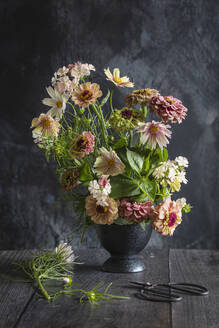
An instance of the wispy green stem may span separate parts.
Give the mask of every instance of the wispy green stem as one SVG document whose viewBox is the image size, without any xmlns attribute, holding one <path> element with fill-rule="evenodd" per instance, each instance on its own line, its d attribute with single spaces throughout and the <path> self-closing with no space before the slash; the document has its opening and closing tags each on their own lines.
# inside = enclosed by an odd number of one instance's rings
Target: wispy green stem
<svg viewBox="0 0 219 328">
<path fill-rule="evenodd" d="M 99 110 L 99 107 L 95 105 L 92 105 L 92 107 L 94 111 L 97 116 L 100 123 L 101 128 L 105 144 L 105 145 L 108 149 L 108 139 L 107 135 L 108 135 L 106 127 L 104 118 L 102 112 L 101 107 Z"/>
<path fill-rule="evenodd" d="M 37 282 L 42 293 L 47 300 L 50 301 L 51 298 L 44 287 L 43 286 L 39 277 L 37 278 Z"/>
<path fill-rule="evenodd" d="M 77 116 L 77 113 L 75 108 L 71 102 L 67 102 L 67 104 L 69 104 L 72 108 L 74 112 L 74 115 Z"/>
<path fill-rule="evenodd" d="M 115 91 L 111 90 L 110 95 L 110 107 L 112 114 L 114 111 L 114 110 L 112 102 L 113 92 Z"/>
<path fill-rule="evenodd" d="M 95 122 L 92 114 L 91 113 L 89 106 L 88 105 L 88 110 L 89 116 L 92 122 L 93 129 L 95 133 L 93 134 L 95 135 L 97 140 L 98 140 L 99 145 L 100 143 L 100 141 L 98 136 L 98 132 L 97 131 Z"/>
</svg>

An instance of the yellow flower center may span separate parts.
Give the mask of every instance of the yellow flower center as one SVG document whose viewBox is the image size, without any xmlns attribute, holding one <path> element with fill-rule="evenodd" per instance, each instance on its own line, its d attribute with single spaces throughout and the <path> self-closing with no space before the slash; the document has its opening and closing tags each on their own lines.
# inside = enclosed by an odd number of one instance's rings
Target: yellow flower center
<svg viewBox="0 0 219 328">
<path fill-rule="evenodd" d="M 115 160 L 111 159 L 108 161 L 108 167 L 111 168 L 115 166 Z"/>
<path fill-rule="evenodd" d="M 150 128 L 150 132 L 153 134 L 156 134 L 158 132 L 159 128 L 158 126 L 153 126 Z"/>
<path fill-rule="evenodd" d="M 148 89 L 140 89 L 138 90 L 134 90 L 133 93 L 136 94 L 141 94 L 145 93 Z"/>
<path fill-rule="evenodd" d="M 43 120 L 42 124 L 43 128 L 50 128 L 51 126 L 51 121 L 48 119 L 44 119 L 46 120 Z"/>
<path fill-rule="evenodd" d="M 96 205 L 96 209 L 97 213 L 101 214 L 105 214 L 108 210 L 108 207 L 106 206 Z"/>
<path fill-rule="evenodd" d="M 169 97 L 166 97 L 166 99 L 169 103 L 174 104 L 176 102 L 174 100 Z"/>
<path fill-rule="evenodd" d="M 83 147 L 84 149 L 87 143 L 87 138 L 84 136 L 80 136 L 76 142 L 76 149 L 79 151 L 83 149 Z"/>
<path fill-rule="evenodd" d="M 116 76 L 112 79 L 117 83 L 121 83 L 122 81 L 123 80 L 119 77 Z"/>
<path fill-rule="evenodd" d="M 58 109 L 62 108 L 62 104 L 63 105 L 61 101 L 57 101 L 56 104 L 57 108 L 60 108 Z"/>
<path fill-rule="evenodd" d="M 91 98 L 93 93 L 92 92 L 91 90 L 85 90 L 80 94 L 80 98 L 83 100 L 86 100 Z"/>
</svg>

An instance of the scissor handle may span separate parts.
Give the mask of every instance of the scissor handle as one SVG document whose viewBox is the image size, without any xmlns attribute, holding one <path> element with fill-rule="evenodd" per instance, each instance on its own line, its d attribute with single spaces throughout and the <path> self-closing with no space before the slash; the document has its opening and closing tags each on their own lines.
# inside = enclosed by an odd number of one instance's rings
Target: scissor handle
<svg viewBox="0 0 219 328">
<path fill-rule="evenodd" d="M 154 289 L 146 289 L 144 288 L 140 290 L 140 296 L 145 300 L 147 300 L 155 302 L 167 302 L 169 303 L 174 302 L 178 302 L 182 300 L 182 297 L 178 295 L 174 294 L 167 294 Z"/>
<path fill-rule="evenodd" d="M 168 286 L 172 289 L 180 291 L 187 293 L 191 295 L 201 296 L 205 296 L 209 294 L 209 292 L 207 288 L 203 286 L 191 283 L 185 283 L 181 282 L 183 283 L 168 283 Z M 181 288 L 177 286 L 182 286 L 182 288 Z M 187 287 L 189 288 L 186 288 Z"/>
</svg>

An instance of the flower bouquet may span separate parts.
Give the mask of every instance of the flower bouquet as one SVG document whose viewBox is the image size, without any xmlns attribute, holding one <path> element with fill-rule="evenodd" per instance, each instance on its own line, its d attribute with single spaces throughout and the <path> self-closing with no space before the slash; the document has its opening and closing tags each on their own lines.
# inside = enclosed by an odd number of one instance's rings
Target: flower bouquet
<svg viewBox="0 0 219 328">
<path fill-rule="evenodd" d="M 61 68 L 55 73 L 47 90 L 49 97 L 42 100 L 43 104 L 51 108 L 47 112 L 32 120 L 33 139 L 38 148 L 44 151 L 47 159 L 53 157 L 57 164 L 57 175 L 62 187 L 74 205 L 74 209 L 78 216 L 78 224 L 82 223 L 83 229 L 83 235 L 87 226 L 93 224 L 97 225 L 100 238 L 104 247 L 110 251 L 112 256 L 103 269 L 110 271 L 139 271 L 144 269 L 144 265 L 136 260 L 136 255 L 146 244 L 150 237 L 151 227 L 162 235 L 171 235 L 182 220 L 182 213 L 190 211 L 190 207 L 185 198 L 175 200 L 171 199 L 173 193 L 179 191 L 182 183 L 187 183 L 185 170 L 188 165 L 188 160 L 180 155 L 173 160 L 168 160 L 168 152 L 166 148 L 171 137 L 171 128 L 170 124 L 181 123 L 186 116 L 187 110 L 179 99 L 169 96 L 163 96 L 155 89 L 145 89 L 135 90 L 126 95 L 124 108 L 116 108 L 113 103 L 113 90 L 109 90 L 104 97 L 99 84 L 91 82 L 91 71 L 95 71 L 94 65 L 78 62 Z M 119 69 L 115 68 L 112 73 L 108 67 L 104 72 L 108 81 L 114 84 L 114 88 L 119 87 L 133 88 L 134 85 L 127 76 L 121 77 Z"/>
</svg>

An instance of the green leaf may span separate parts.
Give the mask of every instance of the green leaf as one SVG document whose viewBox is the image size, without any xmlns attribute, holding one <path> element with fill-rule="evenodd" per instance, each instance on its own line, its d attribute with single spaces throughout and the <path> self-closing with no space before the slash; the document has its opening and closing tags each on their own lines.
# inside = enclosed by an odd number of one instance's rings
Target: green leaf
<svg viewBox="0 0 219 328">
<path fill-rule="evenodd" d="M 147 177 L 143 177 L 145 178 L 141 179 L 139 186 L 142 192 L 146 195 L 147 195 L 153 202 L 156 194 L 157 185 L 155 181 L 152 181 L 147 178 Z"/>
<path fill-rule="evenodd" d="M 166 148 L 163 148 L 162 154 L 162 158 L 163 162 L 166 162 L 168 158 L 168 152 Z"/>
<path fill-rule="evenodd" d="M 136 180 L 123 175 L 120 175 L 116 176 L 110 177 L 111 189 L 112 187 L 110 196 L 115 199 L 125 197 L 129 197 L 137 195 L 139 195 L 141 192 L 138 186 L 138 182 Z"/>
<path fill-rule="evenodd" d="M 116 152 L 119 157 L 122 161 L 123 163 L 129 165 L 129 163 L 127 159 L 126 152 L 126 148 L 124 147 L 120 148 L 118 148 Z"/>
<path fill-rule="evenodd" d="M 93 176 L 92 176 L 89 164 L 86 162 L 83 167 L 82 167 L 80 171 L 80 175 L 79 180 L 82 181 L 91 181 L 93 178 Z"/>
<path fill-rule="evenodd" d="M 134 223 L 132 222 L 130 222 L 126 220 L 123 218 L 120 217 L 114 221 L 115 224 L 122 225 L 129 225 Z"/>
<path fill-rule="evenodd" d="M 132 201 L 134 201 L 138 203 L 142 203 L 150 200 L 150 198 L 144 193 L 141 194 L 137 196 L 132 197 Z"/>
<path fill-rule="evenodd" d="M 126 151 L 128 161 L 132 169 L 136 171 L 139 175 L 140 174 L 143 166 L 144 160 L 144 158 L 142 156 L 135 152 L 128 149 L 127 148 L 127 153 Z"/>
<path fill-rule="evenodd" d="M 121 148 L 125 146 L 127 146 L 127 140 L 124 138 L 122 138 L 118 140 L 113 146 L 113 150 L 117 150 L 115 149 Z"/>
<path fill-rule="evenodd" d="M 144 160 L 143 167 L 143 171 L 147 172 L 149 170 L 150 166 L 150 153 Z"/>
<path fill-rule="evenodd" d="M 108 101 L 110 94 L 110 90 L 108 90 L 107 94 L 102 100 L 100 104 L 100 108 L 101 107 Z"/>
<path fill-rule="evenodd" d="M 146 229 L 146 221 L 145 223 L 144 221 L 140 223 L 141 228 L 145 231 Z"/>
</svg>

